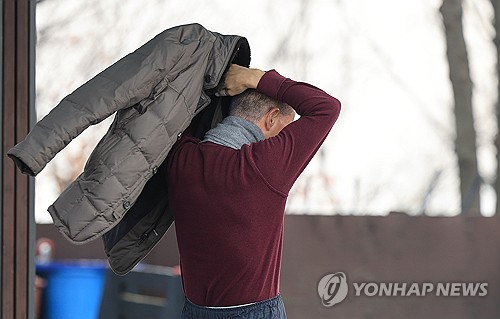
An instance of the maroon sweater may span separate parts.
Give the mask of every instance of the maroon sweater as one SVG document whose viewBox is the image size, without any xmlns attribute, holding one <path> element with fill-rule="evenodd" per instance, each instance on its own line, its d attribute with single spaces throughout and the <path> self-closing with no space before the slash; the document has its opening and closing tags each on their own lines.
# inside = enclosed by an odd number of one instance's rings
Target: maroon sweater
<svg viewBox="0 0 500 319">
<path fill-rule="evenodd" d="M 265 73 L 256 90 L 292 106 L 301 117 L 287 126 L 277 136 L 245 146 L 238 150 L 209 142 L 204 143 L 186 134 L 175 144 L 169 155 L 168 170 L 167 174 L 170 205 L 175 221 L 183 284 L 186 297 L 196 304 L 206 306 L 229 306 L 261 301 L 276 296 L 279 292 L 279 285 L 285 204 L 290 188 L 321 145 L 338 117 L 340 110 L 340 102 L 316 87 L 286 79 L 273 70 Z"/>
</svg>

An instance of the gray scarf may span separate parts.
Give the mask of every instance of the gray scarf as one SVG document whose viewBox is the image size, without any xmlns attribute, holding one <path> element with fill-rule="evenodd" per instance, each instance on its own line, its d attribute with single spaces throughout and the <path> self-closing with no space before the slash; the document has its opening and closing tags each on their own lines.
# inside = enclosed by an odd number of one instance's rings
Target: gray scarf
<svg viewBox="0 0 500 319">
<path fill-rule="evenodd" d="M 207 132 L 202 142 L 210 142 L 236 149 L 240 149 L 245 144 L 249 144 L 263 140 L 264 140 L 264 135 L 258 126 L 249 121 L 237 116 L 229 116 L 224 118 L 222 122 Z"/>
</svg>

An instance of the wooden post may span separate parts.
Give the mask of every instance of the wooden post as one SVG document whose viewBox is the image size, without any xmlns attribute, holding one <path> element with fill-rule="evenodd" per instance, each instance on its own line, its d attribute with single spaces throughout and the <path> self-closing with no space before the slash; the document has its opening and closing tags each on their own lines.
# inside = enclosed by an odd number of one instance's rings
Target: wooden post
<svg viewBox="0 0 500 319">
<path fill-rule="evenodd" d="M 34 242 L 35 236 L 33 200 L 33 179 L 21 174 L 12 161 L 6 157 L 6 152 L 14 145 L 25 137 L 35 120 L 34 111 L 34 82 L 35 18 L 34 14 L 35 6 L 35 0 L 3 0 L 1 11 L 2 44 L 1 48 L 2 68 L 1 97 L 2 101 L 1 124 L 2 149 L 1 168 L 2 191 L 1 204 L 1 225 L 0 229 L 1 247 L 0 261 L 1 271 L 1 318 L 5 319 L 16 318 L 34 318 Z"/>
</svg>

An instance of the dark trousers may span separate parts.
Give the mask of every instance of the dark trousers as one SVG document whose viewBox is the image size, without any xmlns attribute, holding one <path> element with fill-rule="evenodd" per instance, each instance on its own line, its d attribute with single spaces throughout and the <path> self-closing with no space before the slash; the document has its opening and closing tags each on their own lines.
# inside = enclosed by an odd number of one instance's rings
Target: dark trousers
<svg viewBox="0 0 500 319">
<path fill-rule="evenodd" d="M 245 306 L 230 308 L 223 308 L 215 309 L 197 305 L 193 303 L 186 298 L 182 314 L 181 319 L 228 319 L 232 318 L 245 319 L 286 319 L 287 317 L 281 295 L 278 294 L 276 297 Z"/>
</svg>

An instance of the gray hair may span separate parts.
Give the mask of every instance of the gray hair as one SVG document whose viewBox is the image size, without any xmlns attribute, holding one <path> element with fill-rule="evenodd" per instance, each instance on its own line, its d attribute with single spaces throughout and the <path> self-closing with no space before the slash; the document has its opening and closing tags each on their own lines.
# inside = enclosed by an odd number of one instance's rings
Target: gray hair
<svg viewBox="0 0 500 319">
<path fill-rule="evenodd" d="M 248 89 L 240 94 L 233 97 L 230 106 L 229 115 L 237 116 L 252 122 L 256 122 L 264 116 L 269 111 L 273 108 L 279 108 L 281 116 L 285 115 L 289 115 L 293 113 L 293 109 L 286 103 L 280 102 L 261 93 L 253 89 Z"/>
</svg>

